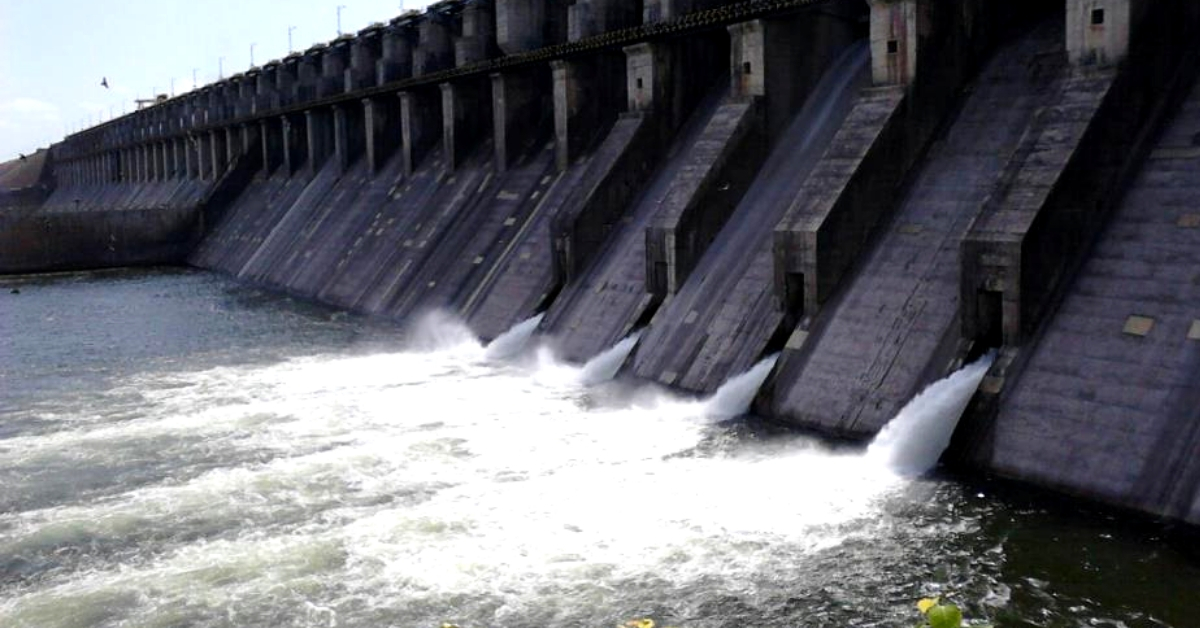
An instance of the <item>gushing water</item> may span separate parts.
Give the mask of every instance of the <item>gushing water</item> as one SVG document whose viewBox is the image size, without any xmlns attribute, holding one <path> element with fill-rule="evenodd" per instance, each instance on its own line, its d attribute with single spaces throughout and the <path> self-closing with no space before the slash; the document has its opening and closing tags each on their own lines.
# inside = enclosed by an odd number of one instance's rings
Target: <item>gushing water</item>
<svg viewBox="0 0 1200 628">
<path fill-rule="evenodd" d="M 585 386 L 589 386 L 610 380 L 615 377 L 629 355 L 636 346 L 640 338 L 640 333 L 635 333 L 622 340 L 612 347 L 589 360 L 582 368 L 579 373 L 579 382 Z"/>
<path fill-rule="evenodd" d="M 880 432 L 868 447 L 866 456 L 873 461 L 881 463 L 901 474 L 919 475 L 934 467 L 945 450 L 962 415 L 994 359 L 994 355 L 989 355 L 931 385 L 911 400 Z"/>
<path fill-rule="evenodd" d="M 507 359 L 516 356 L 525 350 L 545 314 L 538 314 L 522 322 L 498 337 L 488 344 L 486 355 L 488 359 L 495 360 Z"/>
<path fill-rule="evenodd" d="M 747 413 L 755 396 L 772 370 L 778 358 L 778 354 L 763 359 L 748 371 L 731 379 L 715 392 L 705 405 L 705 411 L 707 415 L 716 418 L 728 418 L 737 416 Z"/>
</svg>

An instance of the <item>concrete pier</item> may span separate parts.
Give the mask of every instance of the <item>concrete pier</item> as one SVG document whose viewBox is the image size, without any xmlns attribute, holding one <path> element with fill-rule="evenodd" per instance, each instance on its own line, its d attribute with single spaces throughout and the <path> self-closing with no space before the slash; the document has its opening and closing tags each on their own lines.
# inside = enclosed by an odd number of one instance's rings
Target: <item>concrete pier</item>
<svg viewBox="0 0 1200 628">
<path fill-rule="evenodd" d="M 490 83 L 479 79 L 474 81 L 464 81 L 445 83 L 440 86 L 442 102 L 441 108 L 443 137 L 442 142 L 447 172 L 453 172 L 479 140 L 486 133 L 491 122 L 491 106 Z"/>
<path fill-rule="evenodd" d="M 442 138 L 444 134 L 442 109 L 443 97 L 440 91 L 436 92 L 426 89 L 403 92 L 399 94 L 402 137 L 402 152 L 405 175 L 411 176 L 430 151 Z"/>
</svg>

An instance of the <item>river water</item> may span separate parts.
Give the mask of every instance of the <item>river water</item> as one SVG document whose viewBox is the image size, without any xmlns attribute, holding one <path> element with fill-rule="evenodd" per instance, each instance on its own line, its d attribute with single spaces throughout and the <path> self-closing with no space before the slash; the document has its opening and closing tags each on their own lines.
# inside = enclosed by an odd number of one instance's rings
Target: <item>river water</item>
<svg viewBox="0 0 1200 628">
<path fill-rule="evenodd" d="M 525 344 L 522 330 L 487 349 L 444 315 L 403 330 L 259 291 L 203 272 L 155 270 L 0 279 L 0 625 L 6 628 L 244 626 L 380 627 L 611 627 L 639 617 L 676 627 L 914 626 L 918 598 L 940 594 L 966 607 L 968 616 L 1006 626 L 1198 627 L 1200 563 L 1186 534 L 1091 507 L 1057 502 L 1008 485 L 913 472 L 911 464 L 940 429 L 924 418 L 948 398 L 915 408 L 867 453 L 732 419 L 757 384 L 752 372 L 708 400 L 685 399 L 642 384 L 607 380 L 624 351 L 579 369 L 555 362 L 546 349 Z"/>
</svg>

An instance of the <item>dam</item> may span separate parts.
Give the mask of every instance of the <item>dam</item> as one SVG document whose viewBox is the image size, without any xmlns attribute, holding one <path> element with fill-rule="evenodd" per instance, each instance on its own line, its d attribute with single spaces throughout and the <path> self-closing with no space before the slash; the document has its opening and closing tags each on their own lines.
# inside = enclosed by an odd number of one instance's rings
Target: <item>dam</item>
<svg viewBox="0 0 1200 628">
<path fill-rule="evenodd" d="M 26 280 L 41 273 L 150 266 L 203 268 L 252 289 L 412 327 L 434 312 L 453 313 L 484 344 L 527 322 L 566 370 L 623 345 L 611 368 L 621 378 L 707 399 L 766 359 L 769 370 L 745 409 L 776 424 L 836 441 L 869 442 L 928 386 L 989 355 L 942 459 L 945 464 L 1184 524 L 1200 524 L 1200 48 L 1200 4 L 1183 0 L 741 0 L 446 0 L 79 132 L 0 172 L 0 273 Z M 659 436 L 703 448 L 690 433 Z M 804 473 L 799 468 L 755 469 L 764 473 Z"/>
</svg>

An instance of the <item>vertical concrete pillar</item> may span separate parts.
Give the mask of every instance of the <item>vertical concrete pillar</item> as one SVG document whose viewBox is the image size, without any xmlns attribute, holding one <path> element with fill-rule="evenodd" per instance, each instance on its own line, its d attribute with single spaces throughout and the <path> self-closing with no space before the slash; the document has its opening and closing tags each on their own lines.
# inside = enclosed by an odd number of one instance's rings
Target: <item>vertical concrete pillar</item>
<svg viewBox="0 0 1200 628">
<path fill-rule="evenodd" d="M 402 157 L 406 176 L 410 176 L 441 136 L 442 115 L 440 95 L 422 90 L 399 93 L 401 108 Z"/>
<path fill-rule="evenodd" d="M 285 106 L 295 102 L 300 62 L 300 55 L 294 54 L 286 58 L 277 69 L 275 73 L 275 88 L 273 104 L 277 106 Z"/>
<path fill-rule="evenodd" d="M 352 160 L 348 114 L 346 107 L 339 105 L 334 105 L 332 109 L 334 136 L 334 148 L 333 153 L 339 169 L 342 173 L 346 172 Z"/>
<path fill-rule="evenodd" d="M 442 97 L 443 144 L 445 154 L 445 165 L 448 172 L 453 172 L 465 159 L 474 144 L 485 130 L 490 117 L 487 111 L 491 104 L 486 85 L 471 80 L 455 83 L 444 83 L 440 85 Z"/>
<path fill-rule="evenodd" d="M 225 160 L 225 168 L 231 167 L 235 160 L 240 153 L 242 142 L 239 131 L 236 127 L 226 127 L 224 130 Z"/>
<path fill-rule="evenodd" d="M 274 102 L 275 87 L 278 71 L 281 65 L 280 61 L 271 61 L 263 66 L 256 76 L 251 112 L 255 114 L 268 111 L 277 106 Z"/>
<path fill-rule="evenodd" d="M 151 142 L 149 145 L 149 180 L 153 182 L 161 181 L 163 168 L 162 165 L 162 147 L 161 142 Z"/>
<path fill-rule="evenodd" d="M 148 144 L 143 144 L 138 147 L 139 171 L 139 175 L 138 180 L 144 183 L 152 180 L 152 172 L 151 168 L 152 161 L 150 147 Z"/>
<path fill-rule="evenodd" d="M 315 99 L 318 95 L 321 78 L 321 57 L 325 48 L 325 45 L 316 45 L 307 50 L 297 61 L 297 73 L 294 90 L 294 102 L 301 103 Z"/>
<path fill-rule="evenodd" d="M 239 88 L 238 97 L 238 117 L 243 117 L 249 115 L 255 111 L 256 97 L 259 82 L 259 78 L 262 73 L 260 69 L 256 67 L 248 70 L 241 78 L 238 84 Z"/>
<path fill-rule="evenodd" d="M 261 162 L 261 167 L 262 171 L 265 175 L 269 175 L 279 164 L 281 160 L 275 139 L 276 135 L 273 131 L 272 126 L 272 121 L 268 119 L 259 120 L 260 151 L 262 151 Z"/>
<path fill-rule="evenodd" d="M 648 113 L 657 109 L 664 112 L 671 111 L 670 50 L 666 45 L 654 42 L 645 42 L 623 48 L 627 61 L 627 111 Z"/>
<path fill-rule="evenodd" d="M 499 171 L 504 171 L 514 164 L 524 150 L 537 139 L 538 131 L 536 125 L 541 112 L 542 96 L 544 92 L 536 82 L 536 75 L 530 71 L 515 71 L 507 73 L 495 73 L 491 74 L 494 143 L 496 166 Z"/>
<path fill-rule="evenodd" d="M 185 137 L 183 144 L 185 169 L 184 172 L 186 177 L 190 179 L 194 179 L 198 178 L 198 174 L 197 145 L 198 141 L 194 135 L 190 133 Z"/>
<path fill-rule="evenodd" d="M 675 20 L 693 11 L 708 8 L 715 3 L 711 0 L 706 2 L 702 0 L 645 0 L 643 12 L 643 23 L 648 24 Z"/>
<path fill-rule="evenodd" d="M 305 123 L 305 117 L 291 116 L 283 116 L 281 120 L 284 164 L 289 175 L 295 174 L 303 163 L 308 153 L 307 142 L 306 144 L 307 134 Z"/>
<path fill-rule="evenodd" d="M 498 47 L 506 54 L 514 54 L 539 48 L 545 45 L 545 36 L 548 16 L 546 8 L 547 0 L 496 0 L 495 9 L 495 18 Z"/>
<path fill-rule="evenodd" d="M 587 60 L 556 60 L 551 62 L 553 89 L 553 100 L 556 146 L 556 161 L 560 170 L 564 169 L 585 150 L 592 136 L 591 130 L 599 123 L 598 109 L 595 96 L 592 92 L 597 82 L 597 74 L 595 66 Z"/>
<path fill-rule="evenodd" d="M 409 15 L 394 19 L 381 34 L 381 56 L 376 65 L 377 84 L 382 84 L 403 79 L 412 76 L 413 70 L 413 45 L 417 38 L 416 23 L 417 17 Z"/>
<path fill-rule="evenodd" d="M 321 58 L 321 74 L 319 96 L 326 97 L 343 93 L 346 88 L 346 73 L 350 52 L 350 42 L 344 38 L 340 38 L 326 48 Z"/>
<path fill-rule="evenodd" d="M 212 150 L 213 141 L 212 134 L 207 132 L 198 134 L 197 151 L 197 175 L 200 180 L 208 180 L 213 178 L 213 148 Z"/>
<path fill-rule="evenodd" d="M 765 28 L 762 20 L 753 20 L 748 22 L 729 25 L 728 30 L 731 37 L 731 94 L 735 99 L 744 100 L 766 96 L 766 61 Z"/>
<path fill-rule="evenodd" d="M 368 98 L 362 100 L 364 116 L 365 149 L 370 172 L 378 172 L 384 165 L 396 146 L 402 142 L 402 138 L 396 137 L 395 131 L 398 127 L 394 112 L 387 105 L 384 101 Z"/>
<path fill-rule="evenodd" d="M 1069 59 L 1073 64 L 1083 66 L 1095 65 L 1104 66 L 1118 63 L 1127 55 L 1131 32 L 1131 26 L 1144 11 L 1151 0 L 1067 0 L 1066 31 L 1066 42 Z"/>
<path fill-rule="evenodd" d="M 240 146 L 239 150 L 239 154 L 243 156 L 251 155 L 251 153 L 260 149 L 259 132 L 259 125 L 250 123 L 248 124 L 244 123 L 239 125 Z"/>
<path fill-rule="evenodd" d="M 492 0 L 477 0 L 465 5 L 461 14 L 462 24 L 461 35 L 455 42 L 455 58 L 456 66 L 461 67 L 480 62 L 492 56 L 495 49 L 495 18 Z"/>
<path fill-rule="evenodd" d="M 209 132 L 211 153 L 211 166 L 210 179 L 217 180 L 224 174 L 227 165 L 226 162 L 227 155 L 226 148 L 226 131 L 222 129 Z"/>
<path fill-rule="evenodd" d="M 345 91 L 349 92 L 370 87 L 376 85 L 377 75 L 376 69 L 377 63 L 381 56 L 381 40 L 384 27 L 375 25 L 361 31 L 351 44 L 350 63 L 345 73 Z"/>
<path fill-rule="evenodd" d="M 182 179 L 182 141 L 177 138 L 170 141 L 169 145 L 170 151 L 170 167 L 169 176 L 173 179 Z"/>
<path fill-rule="evenodd" d="M 331 139 L 333 132 L 329 112 L 317 109 L 305 110 L 306 136 L 308 150 L 307 163 L 310 173 L 317 173 L 331 152 Z"/>
<path fill-rule="evenodd" d="M 926 8 L 924 4 L 933 0 L 869 0 L 871 5 L 870 22 L 870 41 L 873 81 L 876 86 L 907 85 L 914 79 L 918 70 L 919 16 Z"/>
<path fill-rule="evenodd" d="M 626 0 L 576 0 L 569 6 L 568 19 L 568 36 L 571 41 L 575 41 L 615 30 L 638 25 L 642 18 L 642 9 L 637 3 Z"/>
<path fill-rule="evenodd" d="M 425 15 L 419 26 L 419 42 L 413 53 L 413 76 L 418 77 L 451 67 L 454 62 L 455 53 L 451 38 L 449 18 L 435 12 L 430 12 Z"/>
</svg>

